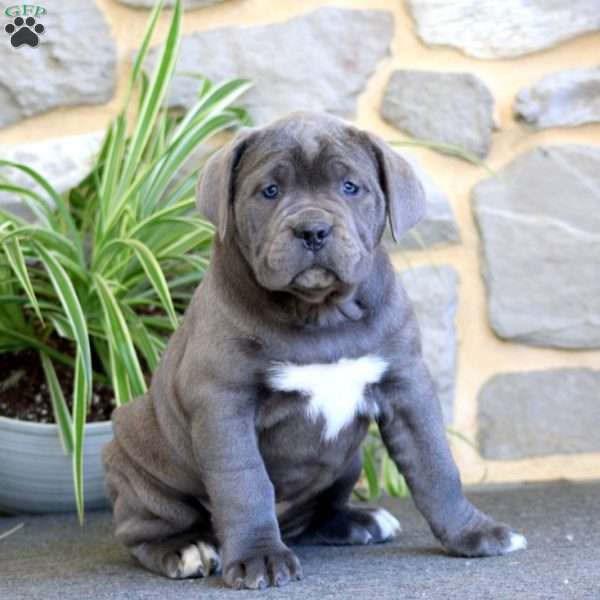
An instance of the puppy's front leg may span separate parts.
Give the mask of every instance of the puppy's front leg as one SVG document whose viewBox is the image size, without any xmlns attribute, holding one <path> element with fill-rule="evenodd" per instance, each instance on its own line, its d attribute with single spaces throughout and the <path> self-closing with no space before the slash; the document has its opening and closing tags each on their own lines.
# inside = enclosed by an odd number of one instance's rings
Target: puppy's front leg
<svg viewBox="0 0 600 600">
<path fill-rule="evenodd" d="M 209 496 L 211 516 L 222 551 L 223 577 L 226 584 L 237 589 L 243 588 L 258 589 L 271 585 L 279 586 L 301 577 L 301 569 L 297 556 L 282 543 L 275 511 L 274 490 L 259 451 L 255 430 L 253 405 L 248 400 L 231 392 L 216 394 L 192 416 L 192 427 L 194 451 Z"/>
<path fill-rule="evenodd" d="M 507 525 L 496 522 L 475 508 L 464 496 L 458 471 L 448 446 L 441 410 L 430 376 L 419 354 L 410 364 L 399 367 L 391 373 L 384 389 L 380 415 L 378 422 L 382 437 L 390 455 L 405 478 L 417 507 L 428 522 L 434 534 L 450 553 L 463 556 L 489 556 L 503 554 L 526 547 L 526 541 L 523 536 L 512 531 Z"/>
</svg>

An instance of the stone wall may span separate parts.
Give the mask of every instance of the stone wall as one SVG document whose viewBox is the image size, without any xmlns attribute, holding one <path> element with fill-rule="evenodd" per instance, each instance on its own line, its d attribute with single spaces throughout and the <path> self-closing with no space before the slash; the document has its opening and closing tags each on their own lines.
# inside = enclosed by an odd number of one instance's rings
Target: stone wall
<svg viewBox="0 0 600 600">
<path fill-rule="evenodd" d="M 424 352 L 435 379 L 449 427 L 474 443 L 474 447 L 452 436 L 453 449 L 466 482 L 524 480 L 561 477 L 600 478 L 600 68 L 600 15 L 596 0 L 508 0 L 501 2 L 418 0 L 186 0 L 185 33 L 179 71 L 200 71 L 214 78 L 247 76 L 257 84 L 245 101 L 258 124 L 294 108 L 325 110 L 346 117 L 392 141 L 407 140 L 410 135 L 459 148 L 486 166 L 477 166 L 431 150 L 400 146 L 423 178 L 429 215 L 394 251 L 394 262 L 415 305 L 424 333 Z M 83 175 L 98 146 L 99 134 L 117 110 L 124 94 L 132 54 L 142 36 L 151 0 L 48 0 L 39 47 L 11 46 L 8 33 L 0 42 L 0 156 L 23 160 L 44 172 L 59 189 L 66 189 Z M 193 78 L 178 77 L 170 98 L 172 105 L 187 106 L 194 96 Z M 159 32 L 166 30 L 167 16 L 160 19 Z M 0 195 L 0 206 L 13 201 Z"/>
</svg>

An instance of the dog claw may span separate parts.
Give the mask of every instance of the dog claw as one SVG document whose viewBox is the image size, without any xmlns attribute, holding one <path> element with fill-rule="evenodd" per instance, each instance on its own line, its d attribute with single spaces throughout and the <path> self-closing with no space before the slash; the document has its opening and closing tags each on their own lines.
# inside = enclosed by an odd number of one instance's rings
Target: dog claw
<svg viewBox="0 0 600 600">
<path fill-rule="evenodd" d="M 299 562 L 295 555 L 288 549 L 278 549 L 274 552 L 260 552 L 251 558 L 235 562 L 226 567 L 224 571 L 224 582 L 234 589 L 248 589 L 263 590 L 270 585 L 280 587 L 294 580 L 300 579 L 302 574 Z"/>
</svg>

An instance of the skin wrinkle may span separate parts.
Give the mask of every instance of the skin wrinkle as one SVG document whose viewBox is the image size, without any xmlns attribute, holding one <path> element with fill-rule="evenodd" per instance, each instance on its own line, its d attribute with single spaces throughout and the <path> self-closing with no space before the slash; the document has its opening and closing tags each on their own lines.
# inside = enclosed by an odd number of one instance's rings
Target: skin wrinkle
<svg viewBox="0 0 600 600">
<path fill-rule="evenodd" d="M 300 112 L 260 130 L 246 131 L 208 160 L 198 187 L 199 207 L 217 229 L 209 267 L 186 312 L 180 329 L 171 337 L 146 395 L 114 411 L 115 439 L 102 450 L 108 491 L 113 504 L 117 536 L 144 567 L 176 579 L 193 567 L 181 564 L 181 549 L 198 542 L 215 545 L 222 559 L 225 584 L 252 587 L 263 575 L 268 582 L 300 576 L 299 562 L 283 541 L 316 540 L 320 543 L 374 542 L 387 540 L 374 515 L 346 504 L 360 472 L 360 445 L 367 433 L 371 415 L 376 415 L 383 439 L 394 462 L 406 476 L 414 501 L 434 532 L 451 553 L 470 556 L 501 553 L 524 546 L 509 529 L 477 511 L 463 496 L 458 473 L 448 447 L 439 403 L 422 358 L 417 324 L 409 301 L 380 242 L 387 212 L 397 235 L 414 225 L 422 214 L 424 200 L 421 186 L 405 161 L 376 138 L 329 116 Z M 331 403 L 315 419 L 307 418 L 307 408 L 315 389 L 324 390 L 316 377 L 305 393 L 276 391 L 267 376 L 274 363 L 316 367 L 296 373 L 316 372 L 335 363 L 348 365 L 369 355 L 383 367 L 377 373 L 345 378 L 349 386 L 365 385 L 361 397 L 354 394 L 354 409 L 337 396 L 341 413 L 333 415 Z M 327 217 L 334 229 L 318 253 L 306 248 L 291 230 Z M 328 289 L 302 287 L 294 280 L 310 266 L 327 269 L 338 278 Z M 255 191 L 277 164 L 287 165 L 280 170 L 282 197 L 272 202 Z M 356 196 L 344 196 L 341 187 L 346 176 L 365 188 Z M 335 437 L 322 436 L 331 421 L 339 423 Z M 276 253 L 276 271 L 265 268 L 271 249 Z M 293 505 L 278 516 L 275 502 L 293 501 Z M 322 283 L 318 274 L 299 281 Z M 342 171 L 340 153 L 351 171 Z M 317 404 L 325 406 L 327 390 Z M 149 532 L 141 544 L 139 534 Z"/>
</svg>

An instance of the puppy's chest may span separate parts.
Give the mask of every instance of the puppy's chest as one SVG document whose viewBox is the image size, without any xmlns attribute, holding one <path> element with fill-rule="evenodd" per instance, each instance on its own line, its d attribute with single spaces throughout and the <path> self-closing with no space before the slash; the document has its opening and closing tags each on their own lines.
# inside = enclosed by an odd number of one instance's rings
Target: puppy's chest
<svg viewBox="0 0 600 600">
<path fill-rule="evenodd" d="M 267 382 L 270 388 L 275 391 L 299 394 L 305 401 L 304 410 L 307 418 L 315 423 L 321 416 L 324 420 L 323 439 L 331 440 L 358 415 L 376 416 L 376 406 L 368 399 L 366 394 L 368 387 L 380 382 L 387 368 L 387 362 L 375 355 L 367 355 L 359 358 L 351 359 L 344 358 L 332 363 L 295 364 L 291 363 L 274 363 L 268 371 Z"/>
</svg>

